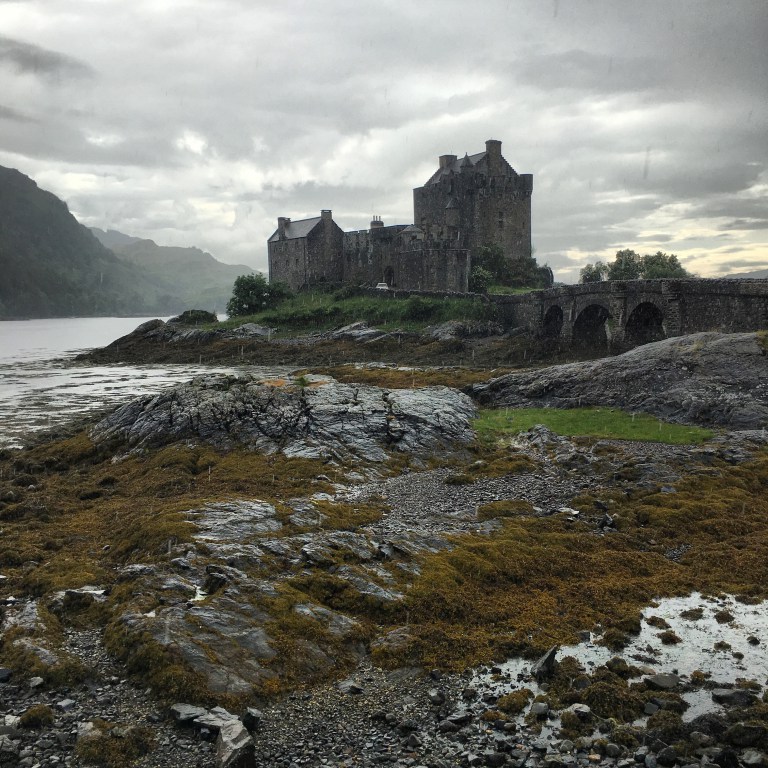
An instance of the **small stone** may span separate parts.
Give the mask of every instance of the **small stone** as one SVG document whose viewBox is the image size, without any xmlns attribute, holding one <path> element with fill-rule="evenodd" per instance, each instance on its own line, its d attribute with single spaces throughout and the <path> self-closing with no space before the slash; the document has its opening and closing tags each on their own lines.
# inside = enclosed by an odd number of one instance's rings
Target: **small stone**
<svg viewBox="0 0 768 768">
<path fill-rule="evenodd" d="M 71 710 L 76 706 L 76 702 L 72 699 L 66 698 L 56 703 L 56 707 L 63 712 L 67 712 Z"/>
<path fill-rule="evenodd" d="M 241 720 L 248 731 L 253 731 L 259 726 L 263 717 L 263 713 L 259 710 L 249 706 L 241 717 Z"/>
<path fill-rule="evenodd" d="M 610 742 L 605 746 L 605 756 L 612 758 L 618 758 L 622 754 L 622 750 L 620 746 L 614 743 Z"/>
<path fill-rule="evenodd" d="M 678 675 L 667 673 L 662 673 L 649 676 L 645 679 L 645 683 L 654 690 L 674 690 L 680 685 L 680 679 Z"/>
<path fill-rule="evenodd" d="M 549 705 L 545 702 L 534 702 L 530 708 L 530 714 L 537 718 L 545 718 L 549 711 Z"/>
<path fill-rule="evenodd" d="M 338 690 L 345 694 L 356 695 L 362 694 L 364 690 L 358 683 L 351 679 L 341 681 L 337 686 Z"/>
<path fill-rule="evenodd" d="M 441 691 L 437 689 L 431 689 L 428 693 L 428 697 L 431 704 L 436 705 L 440 705 L 444 703 L 446 699 L 445 694 Z"/>
<path fill-rule="evenodd" d="M 38 688 L 44 684 L 44 678 L 37 676 L 30 678 L 29 683 L 28 682 L 30 688 Z"/>
<path fill-rule="evenodd" d="M 203 708 L 192 705 L 182 703 L 178 703 L 170 706 L 170 712 L 175 721 L 182 724 L 191 724 L 193 720 L 208 713 L 207 710 Z"/>
<path fill-rule="evenodd" d="M 666 768 L 670 768 L 675 765 L 677 758 L 676 750 L 672 746 L 668 746 L 658 751 L 657 758 L 658 763 Z"/>
<path fill-rule="evenodd" d="M 457 732 L 460 728 L 460 726 L 448 719 L 444 719 L 438 723 L 438 729 L 440 733 L 453 733 Z"/>
</svg>

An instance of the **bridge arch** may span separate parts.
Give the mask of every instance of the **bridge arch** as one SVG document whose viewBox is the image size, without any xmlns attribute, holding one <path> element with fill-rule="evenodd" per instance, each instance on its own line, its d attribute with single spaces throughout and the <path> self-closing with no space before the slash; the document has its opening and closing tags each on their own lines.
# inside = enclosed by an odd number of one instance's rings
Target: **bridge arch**
<svg viewBox="0 0 768 768">
<path fill-rule="evenodd" d="M 545 312 L 543 318 L 543 335 L 547 338 L 558 338 L 562 331 L 564 320 L 564 313 L 562 307 L 558 304 L 552 304 Z"/>
<path fill-rule="evenodd" d="M 666 338 L 664 323 L 665 318 L 663 311 L 656 302 L 647 300 L 638 302 L 628 315 L 625 325 L 625 340 L 633 346 L 660 340 Z"/>
<path fill-rule="evenodd" d="M 600 303 L 589 303 L 582 307 L 578 313 L 573 323 L 572 339 L 575 346 L 584 348 L 607 349 L 610 336 L 607 322 L 611 316 L 609 308 Z"/>
</svg>

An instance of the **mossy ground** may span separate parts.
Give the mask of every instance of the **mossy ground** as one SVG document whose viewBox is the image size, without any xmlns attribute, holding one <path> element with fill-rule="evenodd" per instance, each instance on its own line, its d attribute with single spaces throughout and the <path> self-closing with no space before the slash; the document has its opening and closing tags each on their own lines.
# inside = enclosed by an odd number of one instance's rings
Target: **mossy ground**
<svg viewBox="0 0 768 768">
<path fill-rule="evenodd" d="M 289 657 L 307 636 L 338 653 L 341 666 L 349 661 L 342 642 L 295 612 L 294 605 L 308 599 L 356 618 L 359 627 L 351 641 L 364 643 L 394 627 L 407 626 L 412 641 L 398 651 L 374 654 L 374 661 L 388 664 L 411 663 L 460 669 L 476 662 L 522 653 L 537 654 L 555 643 L 573 642 L 578 632 L 598 624 L 617 633 L 632 631 L 640 611 L 654 597 L 700 591 L 713 594 L 726 590 L 755 600 L 768 594 L 768 453 L 762 453 L 751 463 L 735 467 L 717 463 L 679 483 L 674 494 L 635 489 L 630 499 L 621 491 L 610 496 L 618 532 L 600 536 L 590 524 L 526 516 L 524 506 L 507 500 L 480 510 L 481 517 L 511 515 L 493 535 L 455 537 L 452 550 L 421 556 L 418 577 L 392 567 L 396 588 L 406 595 L 401 602 L 382 603 L 361 596 L 329 569 L 284 574 L 278 596 L 260 604 L 271 617 L 269 629 L 281 654 Z M 184 697 L 202 698 L 204 682 L 151 642 L 139 643 L 114 618 L 138 596 L 116 579 L 116 568 L 127 563 L 152 563 L 165 556 L 175 543 L 190 541 L 194 530 L 182 513 L 212 501 L 255 497 L 275 504 L 280 517 L 287 516 L 286 500 L 332 490 L 332 482 L 343 479 L 343 469 L 323 462 L 235 451 L 223 455 L 203 446 L 173 445 L 153 452 L 117 458 L 99 452 L 83 433 L 23 451 L 4 453 L 0 461 L 0 515 L 3 529 L 2 569 L 8 594 L 45 596 L 58 589 L 97 584 L 113 587 L 106 608 L 83 613 L 77 620 L 109 627 L 106 638 L 110 650 L 127 661 L 130 670 L 154 686 Z M 440 459 L 468 481 L 535 470 L 535 462 L 504 447 L 503 427 L 490 428 L 463 458 Z M 324 529 L 353 530 L 374 521 L 387 510 L 384 502 L 361 505 L 323 503 L 320 507 Z M 274 690 L 300 683 L 288 670 Z M 682 544 L 689 547 L 677 561 L 665 555 Z M 403 458 L 392 463 L 393 472 L 402 468 Z M 7 642 L 2 654 L 13 653 Z"/>
<path fill-rule="evenodd" d="M 454 550 L 425 557 L 420 576 L 409 590 L 399 618 L 408 626 L 414 645 L 402 653 L 419 656 L 426 665 L 446 665 L 458 669 L 470 664 L 520 653 L 536 655 L 555 643 L 575 643 L 578 631 L 592 628 L 596 623 L 623 633 L 636 621 L 639 610 L 655 597 L 702 591 L 712 594 L 727 592 L 763 599 L 768 593 L 768 454 L 763 453 L 754 462 L 737 467 L 721 466 L 716 475 L 682 481 L 675 494 L 648 492 L 620 502 L 612 509 L 619 521 L 619 532 L 601 536 L 589 525 L 566 523 L 559 518 L 518 518 L 504 522 L 501 531 L 490 537 L 467 536 L 456 538 Z M 690 547 L 677 562 L 665 556 L 667 552 L 683 542 Z"/>
</svg>

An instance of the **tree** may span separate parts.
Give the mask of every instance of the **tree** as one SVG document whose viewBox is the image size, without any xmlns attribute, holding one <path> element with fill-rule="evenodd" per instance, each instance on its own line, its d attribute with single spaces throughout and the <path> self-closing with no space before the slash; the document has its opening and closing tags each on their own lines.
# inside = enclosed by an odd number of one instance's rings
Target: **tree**
<svg viewBox="0 0 768 768">
<path fill-rule="evenodd" d="M 481 266 L 474 266 L 471 271 L 469 278 L 468 285 L 469 291 L 476 293 L 487 293 L 489 288 L 493 282 L 494 277 L 489 270 Z"/>
<path fill-rule="evenodd" d="M 601 261 L 597 261 L 593 264 L 586 264 L 580 271 L 580 275 L 579 279 L 580 283 L 594 283 L 604 281 L 609 269 L 608 265 Z"/>
<path fill-rule="evenodd" d="M 227 314 L 233 317 L 253 314 L 275 306 L 292 294 L 286 285 L 281 283 L 268 283 L 264 276 L 259 273 L 255 274 L 238 276 L 235 281 L 232 295 L 227 304 Z"/>
<path fill-rule="evenodd" d="M 494 284 L 516 287 L 543 288 L 551 286 L 554 280 L 552 271 L 547 265 L 539 266 L 533 255 L 510 259 L 506 257 L 503 248 L 497 244 L 489 244 L 478 248 L 472 252 L 473 274 L 476 269 L 482 269 L 484 273 L 490 275 L 489 287 Z M 474 280 L 471 273 L 470 284 Z"/>
<path fill-rule="evenodd" d="M 642 279 L 683 278 L 688 278 L 692 277 L 691 273 L 684 269 L 680 263 L 676 255 L 658 251 L 654 254 L 648 254 L 643 256 L 641 262 Z"/>
<path fill-rule="evenodd" d="M 617 251 L 614 262 L 608 265 L 608 269 L 607 276 L 609 280 L 633 280 L 641 278 L 642 268 L 641 257 L 633 250 L 627 249 Z"/>
</svg>

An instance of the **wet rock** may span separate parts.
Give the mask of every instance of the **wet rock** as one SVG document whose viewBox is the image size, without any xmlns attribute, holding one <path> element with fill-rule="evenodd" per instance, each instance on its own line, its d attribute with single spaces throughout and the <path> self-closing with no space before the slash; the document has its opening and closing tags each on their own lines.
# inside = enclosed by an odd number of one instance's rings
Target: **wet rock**
<svg viewBox="0 0 768 768">
<path fill-rule="evenodd" d="M 161 445 L 184 439 L 201 440 L 223 450 L 239 445 L 265 453 L 280 451 L 289 456 L 324 458 L 358 457 L 373 461 L 386 460 L 388 450 L 427 455 L 440 450 L 453 450 L 456 445 L 470 442 L 474 437 L 470 423 L 476 409 L 467 396 L 445 387 L 387 390 L 372 386 L 343 384 L 322 376 L 301 380 L 265 380 L 250 376 L 207 375 L 126 404 L 98 423 L 91 431 L 91 438 L 98 444 L 119 442 L 134 447 Z"/>
<path fill-rule="evenodd" d="M 698 333 L 687 336 L 675 337 L 644 345 L 617 356 L 594 361 L 558 365 L 530 372 L 512 373 L 473 388 L 474 396 L 482 403 L 496 406 L 544 406 L 563 407 L 595 405 L 649 413 L 671 420 L 726 425 L 736 428 L 759 429 L 768 422 L 768 401 L 765 388 L 765 355 L 754 333 L 723 334 L 717 333 Z"/>
<path fill-rule="evenodd" d="M 666 768 L 671 768 L 677 761 L 677 754 L 675 748 L 671 746 L 667 746 L 658 751 L 657 758 L 658 763 Z"/>
<path fill-rule="evenodd" d="M 260 338 L 265 337 L 270 338 L 275 329 L 268 327 L 259 325 L 255 323 L 245 323 L 227 332 L 226 337 L 246 339 L 244 338 Z"/>
<path fill-rule="evenodd" d="M 357 682 L 351 679 L 349 679 L 340 682 L 337 687 L 342 693 L 355 695 L 358 694 L 362 694 L 364 690 Z"/>
<path fill-rule="evenodd" d="M 674 690 L 680 686 L 680 679 L 678 675 L 667 673 L 661 673 L 659 674 L 651 675 L 645 678 L 645 682 L 652 690 L 669 691 Z"/>
<path fill-rule="evenodd" d="M 247 733 L 247 731 L 238 717 L 221 707 L 216 707 L 195 718 L 192 722 L 193 726 L 199 730 L 206 729 L 217 735 L 224 725 L 236 723 Z"/>
<path fill-rule="evenodd" d="M 248 730 L 240 720 L 229 720 L 221 723 L 219 727 L 218 736 L 216 744 L 216 768 L 252 768 L 255 764 L 255 746 Z"/>
<path fill-rule="evenodd" d="M 263 713 L 259 710 L 252 707 L 248 707 L 240 718 L 244 726 L 250 731 L 256 730 L 263 718 Z"/>
<path fill-rule="evenodd" d="M 746 707 L 749 706 L 757 701 L 757 696 L 753 693 L 745 689 L 733 688 L 735 689 L 716 689 L 711 692 L 712 699 L 716 702 L 728 706 Z"/>
<path fill-rule="evenodd" d="M 738 747 L 754 747 L 764 742 L 768 745 L 768 726 L 761 723 L 747 723 L 741 722 L 733 725 L 725 731 L 722 737 L 724 741 Z"/>
<path fill-rule="evenodd" d="M 559 645 L 553 646 L 532 665 L 531 670 L 531 675 L 535 678 L 537 682 L 541 682 L 550 676 L 554 671 L 556 667 L 556 656 L 559 649 Z"/>
<path fill-rule="evenodd" d="M 170 711 L 171 715 L 175 721 L 181 724 L 190 724 L 197 718 L 207 714 L 207 710 L 205 708 L 183 703 L 178 703 L 170 706 Z"/>
<path fill-rule="evenodd" d="M 748 768 L 768 768 L 768 754 L 762 751 L 754 750 L 746 750 L 741 754 L 740 759 L 741 763 Z"/>
</svg>

